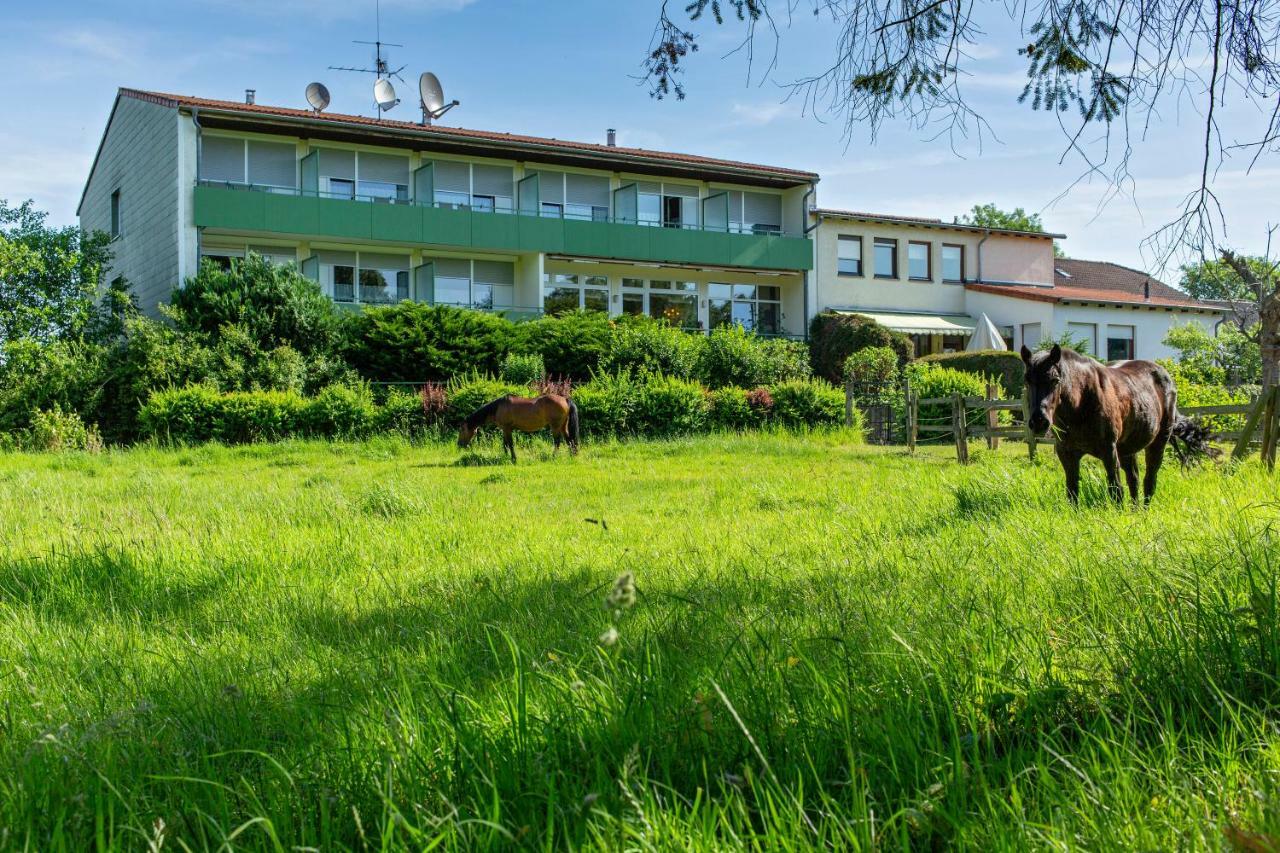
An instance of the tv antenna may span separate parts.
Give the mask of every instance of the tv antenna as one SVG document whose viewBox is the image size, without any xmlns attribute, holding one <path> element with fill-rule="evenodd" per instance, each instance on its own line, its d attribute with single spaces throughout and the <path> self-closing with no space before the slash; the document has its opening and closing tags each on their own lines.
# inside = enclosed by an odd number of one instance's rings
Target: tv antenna
<svg viewBox="0 0 1280 853">
<path fill-rule="evenodd" d="M 375 46 L 374 68 L 366 68 L 343 66 L 329 66 L 330 70 L 335 70 L 359 73 L 371 73 L 376 77 L 373 89 L 374 99 L 379 118 L 387 111 L 395 107 L 400 101 L 396 94 L 390 78 L 394 77 L 403 83 L 404 79 L 399 75 L 405 66 L 391 69 L 387 60 L 383 55 L 383 47 L 405 47 L 401 44 L 382 42 L 380 32 L 380 0 L 375 0 L 375 17 L 376 35 L 374 41 L 352 40 L 357 44 Z"/>
</svg>

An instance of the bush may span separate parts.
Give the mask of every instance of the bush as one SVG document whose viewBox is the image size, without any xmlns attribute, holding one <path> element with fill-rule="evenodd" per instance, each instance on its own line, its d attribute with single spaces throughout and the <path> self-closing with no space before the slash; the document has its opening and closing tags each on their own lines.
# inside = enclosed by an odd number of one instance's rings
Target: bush
<svg viewBox="0 0 1280 853">
<path fill-rule="evenodd" d="M 400 389 L 391 389 L 377 411 L 376 430 L 380 432 L 394 432 L 410 437 L 417 437 L 426 433 L 436 420 L 428 411 L 424 404 L 422 395 L 408 392 Z"/>
<path fill-rule="evenodd" d="M 699 378 L 710 388 L 730 386 L 751 387 L 807 378 L 810 373 L 803 344 L 779 339 L 767 339 L 734 325 L 714 329 L 706 338 L 698 371 Z"/>
<path fill-rule="evenodd" d="M 673 377 L 652 375 L 642 379 L 638 384 L 633 415 L 628 426 L 630 430 L 645 436 L 666 436 L 698 432 L 706 428 L 708 403 L 702 386 L 694 382 Z"/>
<path fill-rule="evenodd" d="M 1193 381 L 1192 377 L 1201 375 L 1194 365 L 1189 370 L 1187 365 L 1170 359 L 1162 359 L 1157 362 L 1168 370 L 1177 391 L 1177 403 L 1180 409 L 1198 406 L 1242 404 L 1251 402 L 1260 391 L 1259 386 L 1243 386 L 1231 389 L 1221 385 Z M 1216 433 L 1227 432 L 1242 429 L 1248 415 L 1193 415 L 1194 418 Z"/>
<path fill-rule="evenodd" d="M 632 419 L 638 403 L 638 384 L 627 370 L 614 374 L 603 374 L 596 377 L 590 382 L 574 389 L 573 399 L 579 410 L 581 428 L 583 432 L 595 436 L 621 435 L 629 431 Z"/>
<path fill-rule="evenodd" d="M 64 413 L 56 403 L 51 410 L 39 410 L 34 414 L 30 427 L 21 435 L 20 444 L 25 450 L 58 452 L 74 450 L 78 451 L 99 452 L 103 446 L 102 440 L 95 426 L 85 426 L 78 414 L 71 412 Z"/>
<path fill-rule="evenodd" d="M 37 413 L 57 409 L 65 413 L 91 413 L 96 410 L 101 396 L 102 375 L 108 350 L 97 345 L 60 341 L 44 344 L 29 340 L 7 342 L 0 351 L 0 431 L 16 435 L 30 428 Z"/>
<path fill-rule="evenodd" d="M 341 335 L 339 310 L 315 282 L 302 275 L 294 265 L 276 265 L 251 253 L 246 259 L 233 262 L 228 271 L 206 260 L 172 297 L 173 316 L 180 331 L 198 332 L 208 336 L 218 336 L 226 325 L 242 326 L 249 338 L 266 350 L 286 345 L 304 355 L 327 354 L 336 350 Z"/>
<path fill-rule="evenodd" d="M 602 312 L 576 311 L 554 316 L 547 316 L 515 326 L 514 350 L 524 353 L 536 353 L 542 357 L 548 376 L 584 381 L 600 369 L 601 361 L 610 349 L 614 328 L 608 316 Z"/>
<path fill-rule="evenodd" d="M 515 385 L 532 385 L 542 380 L 546 373 L 544 363 L 541 355 L 537 353 L 520 354 L 516 353 L 508 353 L 501 366 L 501 376 L 504 382 Z"/>
<path fill-rule="evenodd" d="M 825 311 L 816 315 L 810 323 L 809 353 L 813 374 L 834 383 L 842 382 L 845 361 L 856 351 L 872 347 L 888 347 L 896 353 L 900 363 L 906 363 L 914 356 L 914 347 L 909 337 L 881 326 L 872 319 L 859 315 Z"/>
<path fill-rule="evenodd" d="M 373 381 L 449 381 L 455 377 L 475 373 L 496 375 L 512 345 L 515 334 L 513 324 L 500 316 L 456 307 L 402 301 L 397 305 L 366 308 L 349 320 L 346 355 L 350 363 L 365 377 Z"/>
<path fill-rule="evenodd" d="M 843 392 L 821 379 L 787 381 L 774 385 L 769 389 L 773 402 L 772 412 L 774 421 L 782 426 L 799 427 L 835 426 L 843 423 L 845 398 Z"/>
<path fill-rule="evenodd" d="M 305 420 L 306 401 L 296 392 L 257 391 L 224 393 L 209 385 L 194 385 L 183 388 L 154 392 L 140 411 L 139 420 L 143 435 L 167 442 L 190 443 L 217 441 L 229 444 L 281 439 L 300 434 Z"/>
<path fill-rule="evenodd" d="M 618 324 L 614 331 L 609 351 L 601 360 L 601 370 L 609 374 L 628 369 L 635 374 L 656 373 L 690 380 L 695 377 L 707 341 L 703 336 L 689 333 L 664 322 L 645 317 L 638 317 Z"/>
<path fill-rule="evenodd" d="M 890 347 L 867 347 L 851 354 L 845 361 L 843 369 L 843 380 L 862 386 L 875 387 L 891 385 L 898 378 L 899 368 L 897 354 Z"/>
<path fill-rule="evenodd" d="M 372 434 L 379 425 L 379 412 L 367 388 L 335 385 L 321 390 L 317 395 L 308 401 L 303 415 L 302 432 L 309 435 L 330 438 L 358 439 Z"/>
<path fill-rule="evenodd" d="M 918 362 L 930 363 L 982 376 L 1001 385 L 1008 399 L 1020 399 L 1023 393 L 1025 367 L 1019 353 L 999 350 L 986 350 L 982 351 L 936 354 L 925 356 Z"/>
<path fill-rule="evenodd" d="M 980 375 L 943 366 L 933 362 L 921 360 L 908 365 L 906 372 L 911 385 L 911 391 L 918 399 L 949 398 L 957 394 L 973 397 L 986 397 L 987 379 Z M 918 418 L 920 423 L 945 424 L 950 423 L 952 410 L 950 402 L 923 405 L 919 407 Z"/>
</svg>

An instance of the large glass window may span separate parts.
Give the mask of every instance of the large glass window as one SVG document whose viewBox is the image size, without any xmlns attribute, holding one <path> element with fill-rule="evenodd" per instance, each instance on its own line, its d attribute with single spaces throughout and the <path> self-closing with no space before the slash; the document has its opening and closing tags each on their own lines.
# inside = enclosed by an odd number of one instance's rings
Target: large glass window
<svg viewBox="0 0 1280 853">
<path fill-rule="evenodd" d="M 626 314 L 651 316 L 682 328 L 692 329 L 699 328 L 698 315 L 698 284 L 694 282 L 624 278 L 622 282 L 622 311 Z"/>
<path fill-rule="evenodd" d="M 863 275 L 862 258 L 862 240 L 861 236 L 842 235 L 838 236 L 838 275 L 859 276 Z"/>
<path fill-rule="evenodd" d="M 874 273 L 876 278 L 883 278 L 894 279 L 898 278 L 897 253 L 897 240 L 886 238 L 874 238 Z"/>
<path fill-rule="evenodd" d="M 911 241 L 908 246 L 908 275 L 911 280 L 931 281 L 931 244 L 927 242 Z"/>
<path fill-rule="evenodd" d="M 964 249 L 963 245 L 943 244 L 941 248 L 942 276 L 944 282 L 957 283 L 964 281 Z"/>
<path fill-rule="evenodd" d="M 580 309 L 591 311 L 607 311 L 609 293 L 607 276 L 581 276 L 577 274 L 544 274 L 544 293 L 543 304 L 544 312 L 548 314 L 558 314 Z"/>
<path fill-rule="evenodd" d="M 360 301 L 369 304 L 388 304 L 408 298 L 408 285 L 409 275 L 407 270 L 361 269 L 359 273 L 360 288 L 359 293 Z"/>
<path fill-rule="evenodd" d="M 334 265 L 331 272 L 332 278 L 333 299 L 337 302 L 351 303 L 355 301 L 355 267 L 351 265 Z"/>
<path fill-rule="evenodd" d="M 1131 325 L 1107 325 L 1106 357 L 1108 361 L 1126 360 L 1135 358 L 1135 327 Z"/>
<path fill-rule="evenodd" d="M 733 324 L 768 335 L 780 334 L 782 330 L 781 294 L 779 286 L 718 283 L 710 283 L 708 287 L 708 314 L 709 324 L 712 328 Z"/>
<path fill-rule="evenodd" d="M 323 251 L 318 253 L 322 288 L 338 303 L 387 304 L 410 298 L 410 286 L 409 259 L 407 255 Z"/>
</svg>

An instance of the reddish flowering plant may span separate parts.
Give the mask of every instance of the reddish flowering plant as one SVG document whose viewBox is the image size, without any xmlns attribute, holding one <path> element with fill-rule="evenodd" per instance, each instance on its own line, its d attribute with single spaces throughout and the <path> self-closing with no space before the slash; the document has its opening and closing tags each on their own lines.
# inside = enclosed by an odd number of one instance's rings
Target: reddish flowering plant
<svg viewBox="0 0 1280 853">
<path fill-rule="evenodd" d="M 747 402 L 749 407 L 753 410 L 761 414 L 766 414 L 773 408 L 774 404 L 772 396 L 767 388 L 763 387 L 758 387 L 747 392 Z"/>
<path fill-rule="evenodd" d="M 534 386 L 539 395 L 553 394 L 568 398 L 571 396 L 573 384 L 571 379 L 565 378 L 560 378 L 544 377 L 536 382 Z"/>
<path fill-rule="evenodd" d="M 428 422 L 435 422 L 441 419 L 445 414 L 448 404 L 446 389 L 444 383 L 427 383 L 419 390 L 424 414 Z"/>
</svg>

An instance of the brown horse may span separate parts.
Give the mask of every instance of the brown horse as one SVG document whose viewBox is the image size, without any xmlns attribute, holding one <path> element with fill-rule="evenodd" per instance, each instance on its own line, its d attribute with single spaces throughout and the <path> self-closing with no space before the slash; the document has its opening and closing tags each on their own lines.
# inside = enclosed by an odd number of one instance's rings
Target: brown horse
<svg viewBox="0 0 1280 853">
<path fill-rule="evenodd" d="M 504 431 L 504 448 L 510 453 L 513 464 L 516 458 L 512 433 L 514 429 L 529 433 L 549 427 L 554 439 L 554 449 L 558 451 L 562 439 L 568 442 L 571 453 L 576 454 L 579 446 L 579 424 L 577 407 L 572 400 L 556 394 L 545 394 L 534 399 L 512 396 L 501 397 L 481 407 L 467 417 L 459 432 L 458 447 L 466 448 L 482 426 L 493 424 Z"/>
<path fill-rule="evenodd" d="M 1177 394 L 1172 379 L 1164 368 L 1148 360 L 1127 360 L 1104 365 L 1056 344 L 1051 350 L 1034 354 L 1024 345 L 1021 350 L 1030 405 L 1029 427 L 1038 435 L 1055 432 L 1055 450 L 1065 472 L 1067 496 L 1072 503 L 1077 502 L 1081 459 L 1087 454 L 1101 459 L 1105 467 L 1109 494 L 1116 503 L 1124 503 L 1119 474 L 1123 470 L 1131 499 L 1138 502 L 1137 452 L 1145 450 L 1144 501 L 1151 501 L 1166 446 L 1173 439 L 1175 448 L 1184 461 L 1195 455 L 1217 455 L 1207 442 L 1208 430 L 1177 413 Z"/>
</svg>

